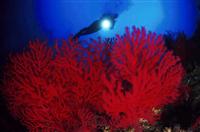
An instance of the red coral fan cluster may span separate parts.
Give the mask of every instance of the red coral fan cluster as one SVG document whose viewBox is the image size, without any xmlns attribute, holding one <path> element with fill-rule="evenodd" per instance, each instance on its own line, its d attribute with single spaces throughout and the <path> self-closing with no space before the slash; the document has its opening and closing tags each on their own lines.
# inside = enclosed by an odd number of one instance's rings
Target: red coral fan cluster
<svg viewBox="0 0 200 132">
<path fill-rule="evenodd" d="M 157 36 L 153 33 L 146 34 L 144 27 L 142 30 L 134 28 L 131 35 L 127 27 L 126 31 L 126 35 L 122 37 L 117 36 L 117 41 L 113 47 L 111 61 L 114 66 L 116 71 L 118 71 L 118 75 L 112 77 L 110 82 L 106 81 L 107 86 L 110 92 L 104 93 L 103 99 L 104 99 L 106 103 L 103 106 L 106 111 L 111 114 L 114 120 L 119 120 L 117 126 L 126 127 L 134 126 L 135 127 L 139 126 L 140 120 L 146 120 L 151 124 L 155 122 L 157 113 L 163 106 L 176 100 L 179 95 L 178 87 L 180 86 L 184 72 L 178 58 L 174 57 L 171 52 L 167 51 L 165 47 L 161 36 Z"/>
<path fill-rule="evenodd" d="M 125 36 L 117 36 L 117 41 L 112 45 L 108 45 L 101 40 L 94 41 L 85 48 L 76 41 L 69 40 L 63 42 L 62 47 L 56 46 L 50 49 L 46 44 L 39 41 L 34 42 L 29 45 L 29 50 L 17 55 L 11 56 L 5 75 L 3 91 L 8 103 L 9 109 L 16 118 L 20 119 L 23 124 L 27 126 L 30 131 L 58 131 L 62 132 L 67 131 L 96 131 L 101 122 L 105 126 L 109 126 L 113 129 L 132 127 L 138 130 L 141 129 L 138 124 L 145 120 L 153 124 L 158 118 L 161 110 L 163 106 L 176 100 L 179 95 L 179 88 L 184 72 L 183 68 L 179 63 L 179 59 L 173 56 L 171 52 L 167 51 L 163 43 L 162 37 L 152 33 L 146 34 L 144 27 L 142 30 L 134 28 L 131 34 L 127 28 Z"/>
</svg>

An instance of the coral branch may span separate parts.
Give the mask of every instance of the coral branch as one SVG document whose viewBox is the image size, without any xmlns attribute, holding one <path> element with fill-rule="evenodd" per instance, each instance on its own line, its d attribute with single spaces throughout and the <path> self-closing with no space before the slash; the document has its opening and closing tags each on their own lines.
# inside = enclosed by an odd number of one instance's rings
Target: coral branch
<svg viewBox="0 0 200 132">
<path fill-rule="evenodd" d="M 103 79 L 109 91 L 110 92 L 104 93 L 103 98 L 105 102 L 104 109 L 115 119 L 120 120 L 116 127 L 124 127 L 122 128 L 131 127 L 138 127 L 141 119 L 145 119 L 149 123 L 153 124 L 160 115 L 154 112 L 155 109 L 161 109 L 163 106 L 176 100 L 179 95 L 179 88 L 184 72 L 183 68 L 179 62 L 179 58 L 173 56 L 171 52 L 166 50 L 164 43 L 161 36 L 158 36 L 154 33 L 150 33 L 146 34 L 146 31 L 143 27 L 141 30 L 134 27 L 132 33 L 129 32 L 128 28 L 126 29 L 126 33 L 123 37 L 117 36 L 117 41 L 113 48 L 111 56 L 111 61 L 116 68 L 118 72 L 119 76 L 113 76 L 110 82 L 105 79 Z"/>
</svg>

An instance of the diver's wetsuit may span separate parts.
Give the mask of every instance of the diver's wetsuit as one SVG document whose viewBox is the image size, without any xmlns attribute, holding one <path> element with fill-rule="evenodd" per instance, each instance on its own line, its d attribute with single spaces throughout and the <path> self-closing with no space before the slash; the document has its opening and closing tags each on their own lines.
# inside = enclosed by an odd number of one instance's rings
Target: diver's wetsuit
<svg viewBox="0 0 200 132">
<path fill-rule="evenodd" d="M 73 38 L 78 38 L 83 35 L 89 34 L 99 31 L 101 28 L 100 24 L 101 20 L 97 20 L 95 21 L 89 26 L 80 30 Z"/>
<path fill-rule="evenodd" d="M 115 21 L 115 19 L 119 16 L 116 14 L 104 14 L 101 18 L 95 21 L 91 24 L 89 24 L 91 25 L 87 27 L 80 30 L 73 38 L 73 39 L 78 38 L 83 35 L 85 35 L 93 33 L 99 31 L 101 28 L 101 21 L 106 18 L 110 19 L 112 22 L 113 23 L 111 29 L 114 27 Z"/>
</svg>

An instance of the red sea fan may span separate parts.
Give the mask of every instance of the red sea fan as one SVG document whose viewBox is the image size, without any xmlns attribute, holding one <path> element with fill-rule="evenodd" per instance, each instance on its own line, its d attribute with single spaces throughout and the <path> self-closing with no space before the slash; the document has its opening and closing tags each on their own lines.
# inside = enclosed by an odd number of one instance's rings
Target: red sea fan
<svg viewBox="0 0 200 132">
<path fill-rule="evenodd" d="M 78 45 L 74 45 L 73 41 L 69 40 L 69 42 L 64 41 L 62 47 L 60 48 L 56 48 L 56 56 L 54 62 L 54 66 L 58 69 L 60 70 L 55 73 L 55 74 L 60 82 L 58 83 L 61 84 L 66 85 L 66 87 L 70 87 L 68 89 L 71 94 L 70 101 L 73 104 L 72 107 L 82 107 L 83 105 L 87 105 L 87 107 L 92 107 L 92 109 L 98 109 L 99 111 L 102 102 L 101 97 L 101 95 L 103 91 L 103 84 L 101 80 L 101 76 L 103 75 L 105 70 L 104 63 L 102 62 L 99 54 L 102 52 L 97 48 L 93 47 L 94 49 L 93 53 L 92 54 L 91 50 L 85 49 L 82 46 Z M 62 82 L 60 80 L 64 79 Z"/>
<path fill-rule="evenodd" d="M 68 131 L 72 132 L 75 131 L 93 131 L 100 126 L 123 127 L 121 128 L 134 127 L 138 131 L 139 121 L 143 124 L 146 119 L 149 123 L 153 124 L 159 116 L 159 111 L 163 106 L 176 100 L 179 95 L 178 90 L 184 71 L 182 67 L 179 63 L 179 58 L 174 57 L 171 52 L 167 51 L 164 45 L 161 37 L 151 33 L 147 35 L 145 29 L 140 30 L 135 28 L 131 35 L 127 29 L 126 35 L 122 37 L 117 36 L 117 40 L 114 45 L 108 45 L 100 40 L 91 42 L 86 49 L 77 42 L 71 39 L 62 42 L 62 47 L 56 45 L 53 49 L 38 41 L 34 42 L 29 45 L 29 50 L 19 54 L 10 57 L 11 62 L 8 64 L 3 87 L 3 92 L 8 102 L 9 109 L 14 116 L 19 119 L 31 131 L 57 131 L 61 132 Z"/>
<path fill-rule="evenodd" d="M 150 33 L 146 34 L 146 31 L 143 27 L 141 30 L 134 27 L 132 33 L 129 32 L 128 28 L 126 29 L 126 33 L 123 37 L 117 36 L 117 41 L 113 47 L 113 50 L 111 56 L 111 61 L 115 68 L 116 69 L 115 74 L 111 75 L 109 79 L 104 76 L 104 82 L 107 86 L 108 90 L 109 91 L 104 94 L 103 98 L 105 102 L 104 106 L 103 106 L 107 113 L 113 117 L 111 118 L 119 123 L 115 123 L 115 127 L 121 127 L 125 128 L 130 127 L 134 127 L 139 130 L 138 128 L 139 124 L 146 120 L 151 124 L 155 123 L 156 120 L 159 114 L 158 114 L 160 110 L 163 106 L 176 100 L 179 95 L 179 88 L 184 72 L 183 68 L 179 62 L 179 58 L 173 56 L 171 51 L 167 51 L 165 47 L 161 36 L 158 36 L 154 33 Z"/>
<path fill-rule="evenodd" d="M 100 78 L 103 71 L 100 61 L 93 62 L 89 56 L 87 56 L 83 59 L 79 51 L 84 49 L 79 44 L 75 44 L 72 40 L 67 41 L 63 41 L 63 45 L 60 47 L 56 46 L 53 50 L 46 45 L 38 41 L 30 43 L 29 50 L 11 57 L 11 63 L 7 66 L 7 70 L 4 81 L 4 94 L 8 102 L 11 113 L 23 123 L 31 131 L 57 131 L 61 132 L 68 131 L 76 131 L 80 130 L 91 131 L 95 128 L 95 113 L 101 105 L 101 95 L 103 88 Z M 98 62 L 98 68 L 93 66 L 97 64 Z"/>
<path fill-rule="evenodd" d="M 7 66 L 8 70 L 6 73 L 4 83 L 4 92 L 9 104 L 9 108 L 12 113 L 15 117 L 21 119 L 22 123 L 26 125 L 30 131 L 41 130 L 45 131 L 52 130 L 57 130 L 62 131 L 65 127 L 63 124 L 58 122 L 64 122 L 68 117 L 69 108 L 63 99 L 59 98 L 59 93 L 63 92 L 64 90 L 55 84 L 51 80 L 52 76 L 51 75 L 51 66 L 53 55 L 52 49 L 48 47 L 44 44 L 38 41 L 29 44 L 29 51 L 26 51 L 21 54 L 16 55 L 11 57 L 11 63 Z M 65 94 L 66 98 L 68 96 Z"/>
</svg>

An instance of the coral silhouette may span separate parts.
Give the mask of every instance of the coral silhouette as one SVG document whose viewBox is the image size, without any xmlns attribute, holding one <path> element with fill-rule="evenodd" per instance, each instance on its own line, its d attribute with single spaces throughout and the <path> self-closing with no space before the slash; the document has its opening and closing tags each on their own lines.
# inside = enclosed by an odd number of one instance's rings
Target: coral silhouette
<svg viewBox="0 0 200 132">
<path fill-rule="evenodd" d="M 197 117 L 199 117 L 200 113 L 200 108 L 199 106 L 200 102 L 199 97 L 200 89 L 199 84 L 200 86 L 200 80 L 199 76 L 200 70 L 199 66 L 200 62 L 199 55 L 200 57 L 199 51 L 200 47 L 199 46 L 199 37 L 200 25 L 198 22 L 196 30 L 193 35 L 194 36 L 188 37 L 182 32 L 174 33 L 169 33 L 165 35 L 164 34 L 165 44 L 169 50 L 172 50 L 175 55 L 179 56 L 180 59 L 186 72 L 186 74 L 183 81 L 190 89 L 190 91 L 187 96 L 185 96 L 184 100 L 177 102 L 177 104 L 166 107 L 166 115 L 163 117 L 166 119 L 161 119 L 164 124 L 164 126 L 176 127 L 177 123 L 182 128 L 186 130 L 192 128 L 192 124 L 194 124 Z M 191 114 L 186 114 L 189 113 Z"/>
<path fill-rule="evenodd" d="M 154 124 L 158 120 L 163 107 L 168 103 L 172 103 L 177 100 L 180 94 L 181 82 L 184 72 L 183 68 L 179 62 L 179 58 L 172 55 L 172 51 L 167 51 L 161 36 L 158 36 L 154 33 L 147 33 L 143 27 L 141 30 L 134 27 L 131 34 L 127 27 L 125 36 L 117 36 L 113 44 L 109 44 L 99 38 L 99 40 L 91 40 L 87 47 L 82 46 L 78 41 L 70 39 L 62 42 L 62 46 L 55 45 L 52 49 L 45 43 L 38 41 L 29 43 L 29 49 L 19 54 L 10 56 L 10 62 L 6 67 L 5 75 L 4 79 L 3 92 L 8 103 L 8 106 L 13 116 L 18 119 L 31 131 L 57 131 L 61 132 L 68 131 L 95 131 L 100 127 L 113 130 L 124 128 L 133 128 L 137 130 L 142 130 L 145 123 L 150 124 Z"/>
</svg>

